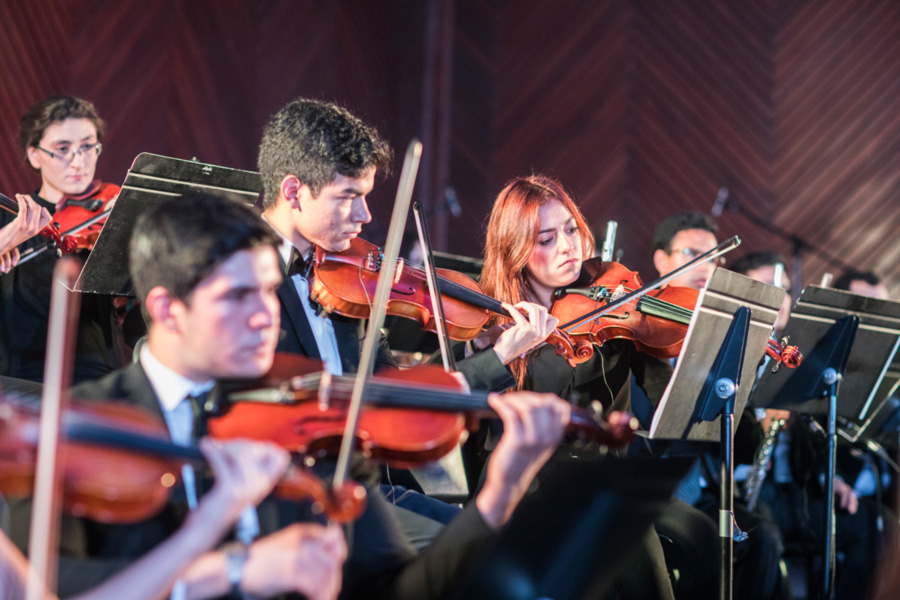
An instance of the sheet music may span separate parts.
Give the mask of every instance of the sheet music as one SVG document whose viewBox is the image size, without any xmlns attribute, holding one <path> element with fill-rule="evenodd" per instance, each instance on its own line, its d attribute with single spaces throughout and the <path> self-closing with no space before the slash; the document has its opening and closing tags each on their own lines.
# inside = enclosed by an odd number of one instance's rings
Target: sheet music
<svg viewBox="0 0 900 600">
<path fill-rule="evenodd" d="M 719 417 L 714 421 L 691 424 L 695 406 L 737 309 L 743 305 L 751 309 L 750 324 L 739 386 L 735 401 L 735 428 L 746 403 L 778 311 L 785 293 L 783 289 L 763 283 L 723 269 L 717 269 L 707 287 L 701 291 L 672 377 L 654 414 L 650 432 L 650 438 L 718 441 L 720 434 Z"/>
</svg>

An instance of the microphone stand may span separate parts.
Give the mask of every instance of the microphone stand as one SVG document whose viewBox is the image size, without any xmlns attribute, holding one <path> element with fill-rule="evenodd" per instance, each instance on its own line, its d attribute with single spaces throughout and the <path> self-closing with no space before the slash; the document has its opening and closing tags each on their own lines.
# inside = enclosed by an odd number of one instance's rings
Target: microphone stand
<svg viewBox="0 0 900 600">
<path fill-rule="evenodd" d="M 739 214 L 756 226 L 777 236 L 791 244 L 792 278 L 792 291 L 795 300 L 803 286 L 803 251 L 808 250 L 812 251 L 826 262 L 834 266 L 847 270 L 857 268 L 818 246 L 806 241 L 798 235 L 788 231 L 750 211 L 743 209 L 738 201 L 729 202 L 725 201 L 724 209 Z"/>
</svg>

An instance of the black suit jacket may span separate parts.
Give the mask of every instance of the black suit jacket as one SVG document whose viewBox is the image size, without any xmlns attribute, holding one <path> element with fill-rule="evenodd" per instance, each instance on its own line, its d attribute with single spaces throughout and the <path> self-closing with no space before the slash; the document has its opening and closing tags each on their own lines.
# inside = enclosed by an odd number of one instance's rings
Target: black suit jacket
<svg viewBox="0 0 900 600">
<path fill-rule="evenodd" d="M 352 527 L 350 555 L 346 564 L 342 598 L 381 598 L 418 600 L 443 597 L 483 549 L 493 541 L 495 535 L 487 526 L 474 506 L 465 509 L 444 531 L 423 555 L 417 556 L 402 534 L 384 497 L 375 490 L 369 496 L 366 511 Z M 66 555 L 60 559 L 59 587 L 61 595 L 69 595 L 86 589 L 104 580 L 157 545 L 180 526 L 186 513 L 183 493 L 176 490 L 161 513 L 153 518 L 131 525 L 105 525 L 85 519 L 68 518 L 62 532 Z M 139 364 L 133 364 L 96 381 L 77 386 L 72 392 L 73 398 L 116 400 L 141 406 L 162 418 L 162 411 L 148 378 Z M 305 506 L 269 497 L 258 508 L 261 532 L 265 535 L 298 520 L 307 513 Z M 30 503 L 23 501 L 11 502 L 12 523 L 27 524 L 30 520 Z M 27 542 L 27 525 L 13 532 L 16 543 L 24 550 Z M 364 472 L 357 468 L 354 477 Z"/>
</svg>

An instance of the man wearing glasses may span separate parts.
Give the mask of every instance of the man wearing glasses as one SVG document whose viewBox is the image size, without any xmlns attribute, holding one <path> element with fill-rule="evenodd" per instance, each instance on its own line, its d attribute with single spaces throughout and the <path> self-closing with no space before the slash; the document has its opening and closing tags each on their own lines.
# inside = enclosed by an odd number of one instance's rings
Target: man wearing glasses
<svg viewBox="0 0 900 600">
<path fill-rule="evenodd" d="M 675 214 L 662 221 L 655 230 L 652 247 L 654 266 L 662 277 L 704 253 L 716 247 L 718 243 L 716 238 L 717 226 L 712 217 L 698 212 L 687 211 Z M 671 280 L 668 285 L 694 288 L 698 290 L 704 287 L 710 278 L 717 264 L 721 264 L 725 260 L 720 258 L 718 263 L 709 261 Z"/>
<path fill-rule="evenodd" d="M 68 206 L 81 206 L 93 211 L 96 197 L 109 198 L 118 194 L 118 186 L 100 182 L 94 178 L 105 126 L 92 103 L 72 96 L 54 96 L 35 103 L 21 119 L 19 133 L 21 147 L 29 164 L 40 173 L 41 181 L 37 192 L 16 197 L 20 205 L 35 206 L 43 214 L 56 215 Z M 57 257 L 54 251 L 43 251 L 26 262 L 22 260 L 0 280 L 0 376 L 10 377 L 38 382 L 42 382 L 52 273 Z M 102 296 L 83 296 L 74 376 L 76 382 L 100 377 L 118 366 L 111 298 Z M 37 236 L 18 244 L 17 251 L 23 257 L 44 244 L 45 238 Z M 4 213 L 0 216 L 0 228 L 12 222 L 15 215 Z"/>
</svg>

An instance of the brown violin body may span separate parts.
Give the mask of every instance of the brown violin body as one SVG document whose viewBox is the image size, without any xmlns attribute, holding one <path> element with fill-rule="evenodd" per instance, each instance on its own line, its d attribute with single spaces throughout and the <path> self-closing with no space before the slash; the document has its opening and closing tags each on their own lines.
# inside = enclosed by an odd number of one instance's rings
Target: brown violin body
<svg viewBox="0 0 900 600">
<path fill-rule="evenodd" d="M 662 359 L 674 358 L 679 354 L 700 293 L 692 288 L 671 286 L 651 291 L 616 308 L 609 312 L 570 328 L 565 325 L 643 286 L 638 274 L 615 262 L 604 262 L 596 258 L 584 262 L 581 277 L 570 287 L 558 289 L 550 312 L 564 324 L 560 327 L 569 333 L 573 340 L 584 340 L 600 346 L 610 339 L 627 339 L 633 342 L 637 350 Z M 776 362 L 792 369 L 801 364 L 803 357 L 797 347 L 769 340 L 765 352 Z"/>
<path fill-rule="evenodd" d="M 405 370 L 396 370 L 371 378 L 365 387 L 367 402 L 360 416 L 357 435 L 358 446 L 366 454 L 377 460 L 404 467 L 419 465 L 442 457 L 456 446 L 464 432 L 475 427 L 480 416 L 495 416 L 486 402 L 487 394 L 482 392 L 463 393 L 459 381 L 439 367 L 427 365 Z M 303 357 L 288 355 L 277 355 L 276 365 L 266 379 L 249 388 L 233 392 L 219 413 L 208 420 L 209 431 L 213 437 L 224 439 L 239 437 L 273 441 L 292 451 L 315 457 L 330 455 L 338 448 L 344 430 L 353 378 L 324 376 L 319 362 Z M 635 425 L 630 417 L 616 416 L 603 425 L 584 411 L 573 409 L 571 428 L 593 441 L 613 447 L 626 445 L 632 439 Z"/>
<path fill-rule="evenodd" d="M 47 240 L 36 248 L 30 248 L 29 252 L 33 253 L 35 249 L 40 250 L 47 246 L 56 249 L 59 254 L 68 254 L 81 250 L 91 250 L 108 216 L 108 205 L 119 195 L 120 187 L 116 185 L 105 183 L 95 180 L 84 194 L 77 196 L 66 196 L 61 199 L 50 223 L 38 233 Z M 14 214 L 18 214 L 18 203 L 0 193 L 0 208 Z"/>
<path fill-rule="evenodd" d="M 138 408 L 121 403 L 93 402 L 68 409 L 63 418 L 64 441 L 61 454 L 63 509 L 70 514 L 108 523 L 127 523 L 141 521 L 158 513 L 166 504 L 170 490 L 180 478 L 181 465 L 187 462 L 204 464 L 205 460 L 197 448 L 174 445 L 170 440 L 167 428 L 156 416 Z M 0 493 L 11 496 L 30 496 L 33 490 L 37 446 L 38 410 L 0 400 Z M 312 500 L 316 507 L 334 521 L 344 523 L 357 519 L 364 509 L 366 501 L 365 487 L 350 481 L 337 490 L 330 489 L 318 477 L 304 469 L 291 467 L 275 489 L 276 496 L 295 500 Z"/>
<path fill-rule="evenodd" d="M 326 253 L 317 247 L 315 272 L 310 296 L 322 306 L 324 310 L 355 318 L 368 318 L 382 259 L 381 249 L 356 237 L 347 251 L 340 253 Z M 417 269 L 410 269 L 401 258 L 387 307 L 388 314 L 409 318 L 418 321 L 427 331 L 436 331 L 430 292 L 424 282 L 424 273 Z M 487 322 L 491 311 L 476 307 L 442 293 L 443 306 L 447 321 L 448 335 L 455 340 L 468 340 L 476 337 Z M 444 269 L 437 269 L 437 275 L 480 294 L 480 288 L 476 282 L 464 274 Z"/>
<path fill-rule="evenodd" d="M 667 286 L 625 304 L 613 311 L 566 330 L 575 339 L 584 339 L 600 346 L 610 339 L 630 339 L 638 350 L 662 359 L 672 358 L 679 354 L 699 292 L 691 288 Z M 601 307 L 625 294 L 641 288 L 643 284 L 638 274 L 615 262 L 604 262 L 596 258 L 584 262 L 581 278 L 571 286 L 557 291 L 551 313 L 564 324 Z"/>
<path fill-rule="evenodd" d="M 91 250 L 105 223 L 108 215 L 107 207 L 118 195 L 121 189 L 118 185 L 106 183 L 95 180 L 86 192 L 78 196 L 66 196 L 60 202 L 48 227 L 53 227 L 60 235 L 60 249 L 64 254 L 79 250 Z"/>
<path fill-rule="evenodd" d="M 100 445 L 64 444 L 61 454 L 61 465 L 63 492 L 63 507 L 68 513 L 104 522 L 134 522 L 153 516 L 163 507 L 168 497 L 169 489 L 177 481 L 178 463 L 174 460 L 161 460 L 156 457 L 115 450 Z M 0 490 L 6 496 L 30 496 L 34 485 L 37 444 L 38 412 L 4 401 L 0 407 Z M 168 433 L 158 420 L 144 411 L 121 405 L 105 404 L 78 409 L 79 416 L 166 441 Z"/>
<path fill-rule="evenodd" d="M 310 296 L 327 311 L 354 318 L 368 318 L 382 259 L 382 249 L 356 237 L 347 251 L 340 253 L 328 253 L 317 247 Z M 444 269 L 436 269 L 449 338 L 462 341 L 472 339 L 481 333 L 492 312 L 509 316 L 498 300 L 485 296 L 476 281 L 461 273 Z M 435 332 L 437 328 L 432 308 L 431 296 L 424 271 L 407 265 L 401 258 L 388 301 L 387 313 L 416 320 L 426 330 Z M 573 342 L 566 333 L 556 330 L 545 341 L 554 347 L 557 354 L 565 357 L 573 366 L 590 358 L 593 352 L 592 346 L 585 342 Z"/>
</svg>

